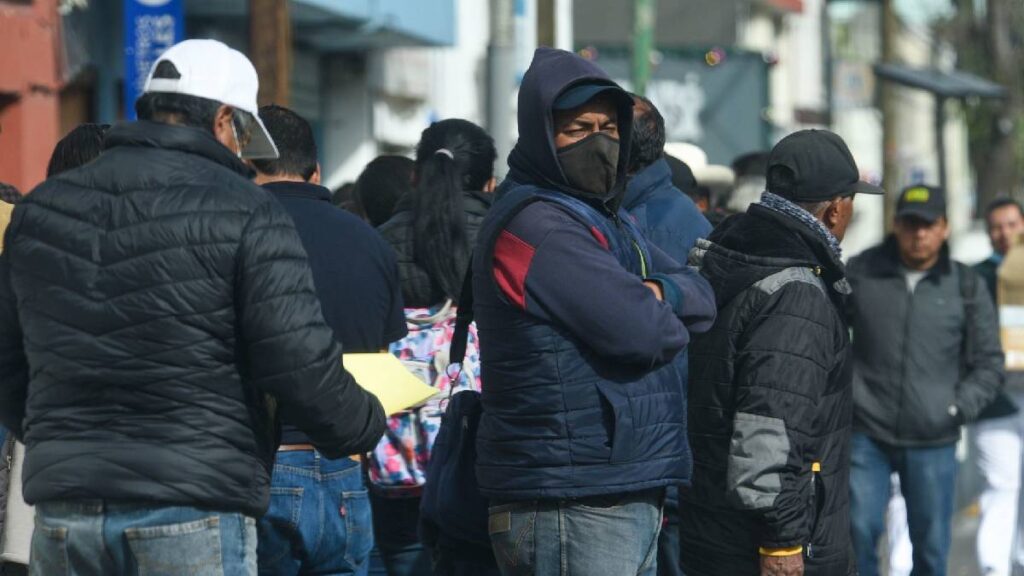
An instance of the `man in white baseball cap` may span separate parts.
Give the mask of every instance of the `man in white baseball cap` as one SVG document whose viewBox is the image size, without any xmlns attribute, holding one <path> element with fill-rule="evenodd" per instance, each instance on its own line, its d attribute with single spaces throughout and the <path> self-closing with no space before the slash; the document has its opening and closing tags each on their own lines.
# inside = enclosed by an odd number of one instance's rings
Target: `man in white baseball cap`
<svg viewBox="0 0 1024 576">
<path fill-rule="evenodd" d="M 141 119 L 152 103 L 157 109 L 161 101 L 168 100 L 167 95 L 175 94 L 202 100 L 209 112 L 214 104 L 218 104 L 214 118 L 214 134 L 220 142 L 245 159 L 277 159 L 277 148 L 259 117 L 257 99 L 259 79 L 255 68 L 243 54 L 215 40 L 187 40 L 168 49 L 154 64 L 145 85 L 144 94 L 136 104 Z M 226 122 L 233 115 L 235 122 Z"/>
<path fill-rule="evenodd" d="M 31 558 L 32 574 L 191 574 L 256 575 L 257 519 L 265 513 L 271 498 L 271 472 L 277 447 L 276 415 L 296 425 L 326 459 L 373 450 L 386 427 L 380 401 L 360 388 L 341 363 L 341 347 L 323 318 L 306 255 L 290 217 L 272 195 L 254 184 L 242 157 L 277 158 L 277 151 L 257 115 L 257 75 L 247 58 L 217 41 L 191 40 L 173 47 L 156 63 L 136 107 L 140 120 L 111 127 L 98 159 L 45 181 L 16 206 L 0 258 L 0 423 L 27 447 L 23 471 L 25 501 L 37 506 Z"/>
</svg>

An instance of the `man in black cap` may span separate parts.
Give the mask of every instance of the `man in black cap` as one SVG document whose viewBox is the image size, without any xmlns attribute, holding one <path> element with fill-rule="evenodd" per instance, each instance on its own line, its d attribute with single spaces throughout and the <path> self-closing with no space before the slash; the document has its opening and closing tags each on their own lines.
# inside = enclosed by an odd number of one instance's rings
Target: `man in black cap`
<svg viewBox="0 0 1024 576">
<path fill-rule="evenodd" d="M 828 131 L 806 130 L 786 136 L 772 151 L 767 167 L 767 190 L 746 212 L 725 220 L 707 240 L 699 241 L 690 258 L 714 287 L 719 313 L 711 331 L 695 337 L 690 349 L 689 423 L 695 465 L 692 488 L 681 491 L 680 528 L 683 571 L 689 576 L 747 575 L 788 576 L 806 574 L 841 576 L 851 573 L 848 502 L 849 443 L 852 399 L 848 330 L 842 313 L 849 290 L 839 244 L 851 219 L 855 194 L 880 194 L 882 190 L 859 180 L 859 171 L 842 138 Z"/>
<path fill-rule="evenodd" d="M 854 291 L 849 303 L 855 365 L 851 487 L 853 541 L 861 576 L 878 575 L 876 546 L 883 531 L 891 474 L 897 472 L 906 504 L 913 551 L 914 575 L 945 575 L 950 541 L 956 471 L 955 447 L 962 424 L 973 422 L 998 393 L 1003 383 L 1003 360 L 993 304 L 984 283 L 971 268 L 950 259 L 944 190 L 930 186 L 913 186 L 904 190 L 899 198 L 893 234 L 880 245 L 851 260 L 848 273 Z"/>
</svg>

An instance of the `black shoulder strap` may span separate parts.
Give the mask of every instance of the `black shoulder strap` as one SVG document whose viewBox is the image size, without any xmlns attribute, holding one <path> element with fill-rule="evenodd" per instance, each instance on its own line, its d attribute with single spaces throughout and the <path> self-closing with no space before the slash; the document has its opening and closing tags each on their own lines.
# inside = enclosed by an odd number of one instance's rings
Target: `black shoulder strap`
<svg viewBox="0 0 1024 576">
<path fill-rule="evenodd" d="M 449 351 L 449 360 L 451 364 L 461 364 L 466 354 L 469 328 L 473 320 L 473 296 L 472 281 L 473 271 L 472 262 L 473 258 L 471 254 L 462 286 L 456 318 L 456 323 Z"/>
<path fill-rule="evenodd" d="M 978 278 L 976 273 L 963 263 L 955 262 L 959 279 L 960 294 L 963 302 L 964 310 L 964 327 L 963 331 L 964 337 L 962 363 L 965 367 L 965 371 L 973 358 L 975 342 L 974 328 L 976 316 L 976 296 L 978 285 Z"/>
</svg>

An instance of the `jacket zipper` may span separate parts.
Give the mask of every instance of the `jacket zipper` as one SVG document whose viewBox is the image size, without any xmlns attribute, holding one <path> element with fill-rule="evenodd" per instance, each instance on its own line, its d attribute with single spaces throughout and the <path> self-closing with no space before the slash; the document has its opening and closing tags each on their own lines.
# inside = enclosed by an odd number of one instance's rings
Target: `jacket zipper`
<svg viewBox="0 0 1024 576">
<path fill-rule="evenodd" d="M 906 392 L 908 365 L 907 358 L 908 344 L 910 333 L 911 320 L 914 307 L 914 293 L 908 289 L 907 294 L 903 338 L 901 349 L 900 394 L 896 424 L 895 437 L 898 438 L 902 437 L 901 422 L 903 421 L 902 414 Z"/>
<path fill-rule="evenodd" d="M 629 237 L 631 243 L 639 258 L 641 269 L 641 277 L 646 280 L 648 277 L 648 267 L 646 259 L 641 248 L 638 243 L 629 232 L 623 228 L 621 220 L 616 212 L 614 212 L 606 206 L 604 207 L 606 208 L 617 228 Z"/>
<path fill-rule="evenodd" d="M 813 541 L 820 519 L 821 512 L 818 505 L 818 492 L 817 487 L 821 466 L 820 462 L 813 462 L 811 470 L 810 491 L 810 501 L 811 509 L 814 514 L 814 518 L 806 547 L 806 554 L 809 559 L 814 559 L 814 548 Z"/>
</svg>

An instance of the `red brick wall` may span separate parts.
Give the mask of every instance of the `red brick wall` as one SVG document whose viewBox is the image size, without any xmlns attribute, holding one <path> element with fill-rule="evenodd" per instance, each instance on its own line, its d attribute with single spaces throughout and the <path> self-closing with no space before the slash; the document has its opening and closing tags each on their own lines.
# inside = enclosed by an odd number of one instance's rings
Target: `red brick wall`
<svg viewBox="0 0 1024 576">
<path fill-rule="evenodd" d="M 59 17 L 57 11 L 57 0 L 34 0 L 28 3 L 0 0 L 0 180 L 18 187 L 24 194 L 45 178 L 45 168 L 59 132 L 59 90 L 60 86 L 59 33 Z"/>
</svg>

